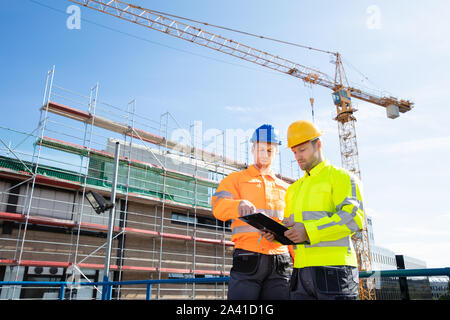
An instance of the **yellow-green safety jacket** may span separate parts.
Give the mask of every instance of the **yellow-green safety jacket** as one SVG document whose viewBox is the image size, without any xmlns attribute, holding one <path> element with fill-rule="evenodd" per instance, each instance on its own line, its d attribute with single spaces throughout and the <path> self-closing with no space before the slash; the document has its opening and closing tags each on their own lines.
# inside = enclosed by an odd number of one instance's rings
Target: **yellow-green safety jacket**
<svg viewBox="0 0 450 320">
<path fill-rule="evenodd" d="M 307 173 L 288 188 L 285 198 L 285 204 L 284 217 L 304 224 L 310 244 L 296 245 L 294 267 L 299 268 L 311 266 L 325 266 L 342 265 L 357 266 L 357 258 L 352 244 L 351 235 L 357 231 L 363 230 L 364 216 L 361 186 L 359 180 L 351 173 L 343 169 L 331 165 L 328 160 L 324 160 Z"/>
</svg>

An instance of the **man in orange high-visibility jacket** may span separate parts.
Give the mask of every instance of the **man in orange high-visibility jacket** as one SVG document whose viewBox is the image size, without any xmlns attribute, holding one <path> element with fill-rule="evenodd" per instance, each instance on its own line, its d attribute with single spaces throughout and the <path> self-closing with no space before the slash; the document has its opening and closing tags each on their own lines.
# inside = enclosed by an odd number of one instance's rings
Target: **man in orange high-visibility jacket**
<svg viewBox="0 0 450 320">
<path fill-rule="evenodd" d="M 288 184 L 275 176 L 271 169 L 272 162 L 278 151 L 278 146 L 281 142 L 272 126 L 266 124 L 259 127 L 252 136 L 252 151 L 254 163 L 245 170 L 233 173 L 224 178 L 213 195 L 211 201 L 214 216 L 218 219 L 224 221 L 232 219 L 232 240 L 235 244 L 235 249 L 233 255 L 233 261 L 228 288 L 228 300 L 289 299 L 289 281 L 292 270 L 290 262 L 291 258 L 288 247 L 275 241 L 267 241 L 264 235 L 255 228 L 237 218 L 256 212 L 264 212 L 280 223 L 283 218 L 284 208 L 284 199 Z"/>
</svg>

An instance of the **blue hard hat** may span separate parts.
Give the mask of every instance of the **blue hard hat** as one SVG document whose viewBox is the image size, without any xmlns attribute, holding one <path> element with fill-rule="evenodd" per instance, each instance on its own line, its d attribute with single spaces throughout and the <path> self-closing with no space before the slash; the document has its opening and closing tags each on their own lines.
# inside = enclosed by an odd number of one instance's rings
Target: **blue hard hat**
<svg viewBox="0 0 450 320">
<path fill-rule="evenodd" d="M 250 141 L 253 142 L 262 142 L 275 143 L 281 145 L 281 141 L 278 134 L 277 130 L 275 130 L 273 126 L 269 124 L 263 124 L 255 130 Z"/>
</svg>

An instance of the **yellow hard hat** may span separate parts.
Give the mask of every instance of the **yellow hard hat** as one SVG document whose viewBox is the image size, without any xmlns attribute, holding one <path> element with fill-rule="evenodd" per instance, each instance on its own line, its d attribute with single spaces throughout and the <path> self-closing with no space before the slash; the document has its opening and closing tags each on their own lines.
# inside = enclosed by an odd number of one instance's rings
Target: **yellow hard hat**
<svg viewBox="0 0 450 320">
<path fill-rule="evenodd" d="M 316 138 L 322 135 L 323 131 L 319 130 L 314 124 L 308 121 L 304 120 L 299 120 L 292 123 L 289 127 L 287 132 L 288 146 L 290 148 L 300 144 Z"/>
</svg>

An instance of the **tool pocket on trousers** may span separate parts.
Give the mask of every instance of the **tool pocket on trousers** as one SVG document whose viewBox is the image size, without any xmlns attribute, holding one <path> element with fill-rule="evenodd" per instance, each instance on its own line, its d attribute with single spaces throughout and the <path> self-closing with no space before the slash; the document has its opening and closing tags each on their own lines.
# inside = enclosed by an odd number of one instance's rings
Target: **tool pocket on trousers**
<svg viewBox="0 0 450 320">
<path fill-rule="evenodd" d="M 289 254 L 288 253 L 286 254 L 281 254 L 276 256 L 276 270 L 279 275 L 288 277 L 292 274 L 291 259 Z"/>
<path fill-rule="evenodd" d="M 354 279 L 353 273 L 351 267 L 343 266 L 330 266 L 326 267 L 315 267 L 315 277 L 316 285 L 318 292 L 325 294 L 344 295 L 349 295 L 353 293 L 355 288 L 355 283 L 357 290 L 357 285 Z"/>
<path fill-rule="evenodd" d="M 233 255 L 233 265 L 231 271 L 238 272 L 250 275 L 256 273 L 259 263 L 260 258 L 260 254 L 253 252 L 242 250 L 236 250 Z"/>
</svg>

